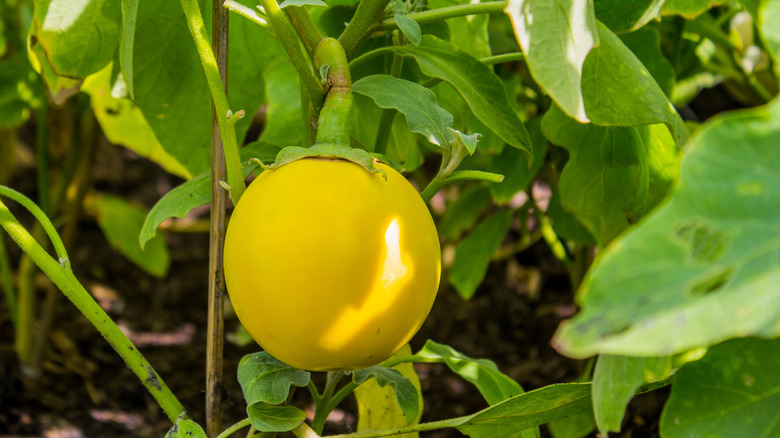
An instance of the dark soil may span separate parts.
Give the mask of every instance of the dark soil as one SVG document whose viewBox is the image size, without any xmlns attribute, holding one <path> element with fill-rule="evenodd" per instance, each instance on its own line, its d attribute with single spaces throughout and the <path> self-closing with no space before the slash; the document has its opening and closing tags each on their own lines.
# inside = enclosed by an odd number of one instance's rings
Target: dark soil
<svg viewBox="0 0 780 438">
<path fill-rule="evenodd" d="M 152 398 L 93 327 L 63 297 L 57 307 L 57 316 L 43 360 L 43 373 L 36 382 L 22 377 L 13 346 L 13 332 L 5 302 L 0 299 L 0 436 L 93 437 L 162 437 L 171 425 Z M 204 424 L 207 281 L 208 275 L 208 236 L 204 234 L 167 233 L 172 262 L 168 276 L 164 280 L 150 277 L 109 247 L 93 218 L 86 217 L 81 221 L 75 244 L 69 248 L 77 277 L 106 305 L 112 318 L 133 332 L 135 339 L 145 341 L 140 349 L 198 423 Z M 471 301 L 463 301 L 444 281 L 429 319 L 411 343 L 416 350 L 428 339 L 450 345 L 469 356 L 490 359 L 527 390 L 577 379 L 586 364 L 562 356 L 550 347 L 550 340 L 558 324 L 576 311 L 567 274 L 542 241 L 508 261 L 492 263 L 488 278 Z M 177 181 L 151 163 L 117 147 L 104 144 L 100 147 L 95 185 L 97 192 L 117 194 L 149 207 Z M 425 400 L 423 422 L 469 414 L 487 406 L 476 389 L 441 365 L 418 366 Z M 621 437 L 657 437 L 657 423 L 667 392 L 661 390 L 635 398 L 630 407 Z M 245 418 L 245 404 L 234 373 L 241 357 L 258 349 L 254 344 L 241 347 L 227 341 L 225 347 L 224 366 L 227 401 L 224 406 L 224 426 Z M 357 428 L 353 401 L 348 399 L 336 421 L 327 425 L 330 432 L 345 432 Z M 20 163 L 11 185 L 31 195 L 35 195 L 33 167 Z M 48 282 L 41 274 L 37 279 L 39 303 L 43 303 Z M 15 270 L 20 251 L 6 238 Z M 427 433 L 429 437 L 462 436 L 453 430 Z M 239 325 L 234 316 L 226 318 L 226 331 L 234 332 Z M 301 406 L 306 408 L 305 391 L 299 391 Z M 541 436 L 550 436 L 545 427 Z"/>
</svg>

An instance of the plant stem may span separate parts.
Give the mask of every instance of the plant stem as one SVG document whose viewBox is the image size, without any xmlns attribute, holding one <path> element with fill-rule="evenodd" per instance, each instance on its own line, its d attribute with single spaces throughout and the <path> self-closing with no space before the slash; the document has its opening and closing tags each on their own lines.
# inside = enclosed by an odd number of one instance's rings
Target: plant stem
<svg viewBox="0 0 780 438">
<path fill-rule="evenodd" d="M 355 14 L 338 39 L 343 46 L 348 59 L 351 59 L 357 51 L 373 32 L 379 21 L 386 13 L 386 8 L 391 0 L 364 0 L 359 3 Z"/>
<path fill-rule="evenodd" d="M 96 302 L 78 281 L 68 267 L 62 265 L 53 259 L 18 221 L 0 199 L 0 225 L 20 247 L 57 286 L 98 330 L 142 382 L 159 404 L 170 420 L 174 423 L 183 411 L 183 407 L 160 377 L 132 343 Z"/>
<path fill-rule="evenodd" d="M 222 80 L 206 30 L 197 0 L 181 0 L 181 5 L 187 20 L 189 30 L 194 42 L 202 64 L 217 115 L 217 119 L 225 153 L 228 183 L 230 187 L 230 192 L 233 203 L 238 202 L 246 187 L 242 171 L 235 129 L 234 125 L 227 122 L 228 114 L 230 110 L 225 89 Z"/>
<path fill-rule="evenodd" d="M 470 15 L 489 13 L 501 13 L 507 5 L 507 1 L 492 1 L 490 2 L 465 4 L 411 13 L 404 16 L 414 20 L 419 24 L 423 24 L 445 20 L 451 18 Z M 397 28 L 396 18 L 391 16 L 382 20 L 377 26 L 377 30 L 381 30 L 385 31 Z"/>
<path fill-rule="evenodd" d="M 525 59 L 524 53 L 520 52 L 510 52 L 512 53 L 507 53 L 483 58 L 479 60 L 484 64 L 490 65 L 508 62 L 517 61 L 521 61 Z"/>
<path fill-rule="evenodd" d="M 464 180 L 480 180 L 498 183 L 502 181 L 504 177 L 501 175 L 487 172 L 472 170 L 465 170 L 463 171 L 456 171 L 448 175 L 437 174 L 421 194 L 421 196 L 426 203 L 445 185 L 455 181 Z"/>
<path fill-rule="evenodd" d="M 331 371 L 327 373 L 327 379 L 326 386 L 321 396 L 316 400 L 314 417 L 312 421 L 312 429 L 319 435 L 322 433 L 326 419 L 332 410 L 334 406 L 331 405 L 331 400 L 336 387 L 340 380 L 344 375 L 344 371 Z"/>
<path fill-rule="evenodd" d="M 211 188 L 208 301 L 207 322 L 206 371 L 206 435 L 211 438 L 217 436 L 222 428 L 223 362 L 224 324 L 224 303 L 223 298 L 225 291 L 222 269 L 224 239 L 226 227 L 226 195 L 219 182 L 224 180 L 226 175 L 226 162 L 222 140 L 219 134 L 219 113 L 212 105 Z M 222 7 L 221 0 L 212 0 L 212 33 L 213 37 L 212 45 L 222 85 L 227 94 L 229 31 L 229 19 L 228 10 Z"/>
<path fill-rule="evenodd" d="M 281 43 L 300 78 L 302 84 L 306 90 L 313 105 L 318 108 L 321 106 L 325 95 L 325 91 L 319 79 L 319 74 L 314 68 L 309 57 L 305 52 L 301 45 L 301 40 L 275 0 L 259 0 L 277 37 Z"/>
<path fill-rule="evenodd" d="M 315 62 L 318 67 L 328 65 L 327 81 L 329 88 L 319 118 L 316 137 L 316 143 L 324 143 L 349 145 L 349 129 L 351 121 L 352 99 L 351 83 L 349 67 L 344 51 L 340 43 L 332 38 L 325 38 L 320 43 L 315 52 Z"/>
<path fill-rule="evenodd" d="M 262 27 L 267 27 L 267 22 L 259 15 L 257 11 L 246 6 L 236 1 L 232 0 L 224 0 L 223 7 L 245 18 Z"/>
<path fill-rule="evenodd" d="M 368 431 L 328 436 L 328 438 L 377 438 L 408 433 L 413 433 L 429 431 L 446 428 L 456 427 L 469 419 L 472 416 L 457 417 L 449 419 L 394 428 L 391 428 L 378 431 Z"/>
<path fill-rule="evenodd" d="M 251 425 L 250 418 L 246 418 L 241 420 L 223 431 L 215 438 L 227 438 L 234 433 L 243 428 Z"/>
<path fill-rule="evenodd" d="M 50 215 L 51 213 L 49 198 L 49 180 L 48 173 L 49 169 L 48 162 L 48 99 L 42 99 L 41 107 L 36 112 L 36 146 L 37 166 L 38 204 L 46 215 Z"/>
<path fill-rule="evenodd" d="M 313 58 L 313 53 L 323 37 L 310 15 L 305 7 L 291 6 L 283 9 L 287 17 L 291 23 L 297 30 L 303 44 L 309 54 Z"/>
</svg>

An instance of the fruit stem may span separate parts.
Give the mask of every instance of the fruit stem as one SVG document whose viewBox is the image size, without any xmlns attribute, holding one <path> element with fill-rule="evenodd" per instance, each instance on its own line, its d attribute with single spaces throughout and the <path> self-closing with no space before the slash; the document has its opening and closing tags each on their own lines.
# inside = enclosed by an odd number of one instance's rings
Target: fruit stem
<svg viewBox="0 0 780 438">
<path fill-rule="evenodd" d="M 330 413 L 335 406 L 331 404 L 331 400 L 336 387 L 339 382 L 345 373 L 342 371 L 329 371 L 327 374 L 326 386 L 320 398 L 316 400 L 314 417 L 312 421 L 312 429 L 319 435 L 321 435 L 324 428 L 325 422 Z"/>
<path fill-rule="evenodd" d="M 327 69 L 327 76 L 325 80 L 328 88 L 324 104 L 320 113 L 316 138 L 316 143 L 329 144 L 349 145 L 349 134 L 351 118 L 352 100 L 351 82 L 348 62 L 343 48 L 339 42 L 332 38 L 324 38 L 318 45 L 315 52 L 315 62 L 320 71 Z"/>
</svg>

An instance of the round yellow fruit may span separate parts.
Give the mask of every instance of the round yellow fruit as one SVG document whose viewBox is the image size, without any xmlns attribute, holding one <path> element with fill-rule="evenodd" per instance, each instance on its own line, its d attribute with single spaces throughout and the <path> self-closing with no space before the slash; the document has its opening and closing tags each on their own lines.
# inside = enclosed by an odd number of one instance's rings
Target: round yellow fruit
<svg viewBox="0 0 780 438">
<path fill-rule="evenodd" d="M 360 369 L 374 365 L 389 357 L 406 344 L 419 329 L 432 307 L 440 280 L 441 256 L 437 231 L 427 207 L 414 187 L 398 172 L 379 162 L 375 166 L 385 171 L 387 180 L 379 173 L 371 174 L 359 165 L 344 160 L 307 158 L 265 171 L 250 184 L 231 216 L 225 240 L 224 269 L 227 290 L 240 321 L 262 348 L 281 361 L 298 368 L 315 371 Z"/>
</svg>

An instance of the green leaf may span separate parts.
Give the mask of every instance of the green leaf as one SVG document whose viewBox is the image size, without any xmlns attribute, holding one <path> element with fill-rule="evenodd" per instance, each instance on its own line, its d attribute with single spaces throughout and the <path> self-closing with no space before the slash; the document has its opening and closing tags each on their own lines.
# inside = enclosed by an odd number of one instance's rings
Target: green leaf
<svg viewBox="0 0 780 438">
<path fill-rule="evenodd" d="M 505 235 L 511 227 L 513 215 L 511 211 L 503 211 L 492 215 L 479 224 L 475 230 L 457 246 L 454 261 L 449 274 L 449 279 L 460 296 L 469 300 L 474 294 L 487 273 L 489 263 L 492 256 L 500 249 L 501 243 Z"/>
<path fill-rule="evenodd" d="M 597 360 L 592 383 L 592 398 L 596 423 L 600 432 L 606 436 L 610 431 L 619 433 L 627 405 L 641 385 L 661 380 L 667 377 L 671 372 L 671 357 L 634 357 L 607 355 L 600 355 Z"/>
<path fill-rule="evenodd" d="M 417 387 L 406 377 L 398 370 L 381 366 L 374 366 L 364 369 L 352 371 L 353 382 L 360 385 L 371 379 L 376 379 L 376 382 L 381 388 L 389 385 L 394 389 L 396 400 L 406 420 L 406 424 L 410 424 L 417 420 L 420 412 L 420 396 Z"/>
<path fill-rule="evenodd" d="M 310 373 L 287 365 L 276 359 L 268 353 L 264 351 L 258 353 L 250 354 L 243 357 L 238 366 L 238 380 L 241 386 L 248 406 L 262 401 L 274 405 L 285 403 L 292 386 L 303 387 L 309 383 Z"/>
<path fill-rule="evenodd" d="M 423 135 L 433 143 L 446 148 L 453 139 L 453 135 L 447 130 L 452 126 L 453 116 L 439 106 L 432 91 L 416 83 L 386 75 L 372 75 L 363 78 L 353 83 L 353 92 L 370 97 L 380 108 L 394 108 L 404 115 L 410 129 Z"/>
<path fill-rule="evenodd" d="M 475 116 L 510 145 L 522 149 L 530 156 L 531 152 L 531 143 L 527 132 L 511 106 L 504 85 L 491 69 L 471 55 L 444 41 L 430 35 L 423 35 L 420 45 L 393 46 L 392 50 L 401 55 L 414 57 L 423 73 L 429 76 L 441 79 L 454 87 L 467 103 Z"/>
<path fill-rule="evenodd" d="M 35 56 L 30 56 L 30 62 L 35 70 L 40 73 L 52 102 L 57 105 L 61 105 L 68 99 L 76 94 L 79 90 L 81 80 L 68 77 L 60 76 L 55 72 L 35 32 L 34 25 L 30 30 L 29 39 L 30 43 L 30 47 Z"/>
<path fill-rule="evenodd" d="M 638 29 L 659 16 L 661 8 L 664 4 L 664 0 L 643 0 L 626 2 L 625 0 L 595 0 L 595 10 L 596 18 L 616 33 L 630 32 Z"/>
<path fill-rule="evenodd" d="M 554 339 L 557 350 L 574 357 L 585 357 L 600 353 L 634 356 L 662 356 L 711 345 L 733 337 L 754 335 L 768 337 L 779 336 L 780 303 L 780 270 L 776 261 L 780 255 L 780 242 L 777 216 L 780 188 L 776 170 L 780 165 L 780 100 L 774 100 L 770 105 L 728 114 L 712 119 L 703 125 L 686 149 L 676 189 L 662 206 L 600 254 L 583 283 L 577 298 L 582 310 L 577 316 L 561 325 Z"/>
<path fill-rule="evenodd" d="M 165 435 L 165 438 L 206 438 L 207 436 L 205 432 L 198 424 L 189 418 L 183 413 L 178 417 L 173 425 Z"/>
<path fill-rule="evenodd" d="M 35 0 L 34 23 L 38 43 L 42 46 L 53 69 L 58 75 L 76 78 L 84 78 L 90 74 L 99 71 L 112 60 L 119 41 L 119 25 L 121 14 L 119 2 L 100 0 Z"/>
<path fill-rule="evenodd" d="M 301 131 L 301 104 L 299 80 L 291 63 L 286 61 L 278 62 L 268 67 L 264 74 L 267 93 L 266 122 L 259 140 L 280 146 L 295 145 L 300 145 L 302 140 Z"/>
<path fill-rule="evenodd" d="M 98 224 L 111 247 L 119 251 L 129 260 L 150 274 L 160 278 L 166 275 L 170 263 L 170 259 L 165 240 L 162 236 L 158 236 L 148 241 L 146 246 L 142 249 L 136 237 L 142 228 L 147 213 L 144 209 L 129 203 L 120 197 L 114 196 L 99 196 L 89 203 L 89 209 L 93 211 L 96 216 Z"/>
<path fill-rule="evenodd" d="M 399 29 L 410 42 L 415 45 L 419 45 L 422 37 L 421 29 L 418 23 L 412 19 L 404 15 L 394 15 L 394 17 Z"/>
<path fill-rule="evenodd" d="M 405 426 L 407 425 L 407 420 L 395 397 L 395 389 L 391 386 L 382 387 L 377 384 L 375 379 L 369 379 L 354 390 L 358 408 L 358 432 L 365 431 L 374 431 Z M 422 414 L 423 402 L 419 380 L 412 363 L 402 363 L 392 368 L 397 370 L 415 386 L 418 396 L 418 411 L 416 419 L 412 424 L 418 424 Z M 407 344 L 390 359 L 402 358 L 411 354 L 411 348 Z M 416 438 L 420 434 L 414 433 L 398 435 L 402 438 Z"/>
<path fill-rule="evenodd" d="M 567 117 L 556 107 L 552 107 L 542 120 L 542 130 L 551 142 L 569 150 L 569 159 L 562 172 L 559 183 L 562 205 L 564 210 L 574 213 L 593 235 L 601 246 L 605 245 L 636 221 L 659 202 L 668 189 L 676 174 L 677 150 L 666 128 L 661 125 L 630 127 L 602 127 L 594 125 L 584 125 Z"/>
<path fill-rule="evenodd" d="M 415 362 L 436 363 L 444 363 L 453 371 L 471 383 L 475 385 L 488 403 L 494 405 L 524 392 L 518 383 L 499 371 L 495 363 L 486 359 L 473 359 L 457 351 L 451 347 L 428 340 L 421 350 L 407 359 Z"/>
<path fill-rule="evenodd" d="M 583 438 L 591 435 L 595 428 L 595 420 L 592 412 L 584 412 L 553 421 L 548 424 L 548 428 L 553 438 Z"/>
<path fill-rule="evenodd" d="M 439 226 L 439 234 L 449 240 L 457 240 L 463 232 L 473 227 L 483 212 L 491 203 L 491 198 L 489 189 L 483 185 L 476 185 L 463 191 L 447 208 Z"/>
<path fill-rule="evenodd" d="M 755 19 L 762 37 L 766 44 L 770 56 L 775 60 L 777 76 L 780 76 L 780 70 L 777 66 L 780 59 L 780 27 L 776 25 L 780 19 L 780 4 L 776 1 L 765 1 L 761 6 L 758 19 Z"/>
<path fill-rule="evenodd" d="M 173 189 L 162 197 L 148 213 L 138 236 L 138 240 L 142 248 L 155 235 L 157 227 L 166 219 L 171 217 L 184 218 L 193 208 L 210 203 L 211 183 L 211 176 L 210 171 L 205 171 Z M 255 142 L 240 150 L 243 172 L 245 177 L 259 165 L 247 161 L 252 158 L 257 158 L 264 162 L 273 162 L 280 149 L 275 146 L 259 142 Z"/>
<path fill-rule="evenodd" d="M 777 366 L 780 361 L 780 340 L 761 340 L 753 338 L 731 340 L 711 348 L 701 360 L 685 365 L 676 373 L 670 396 L 661 416 L 660 431 L 665 438 L 678 438 L 695 436 L 742 437 L 774 437 L 780 435 L 780 423 L 778 419 L 778 407 L 780 403 L 780 375 L 777 371 Z"/>
<path fill-rule="evenodd" d="M 684 123 L 661 89 L 644 66 L 630 50 L 604 24 L 598 23 L 600 45 L 592 50 L 586 59 L 583 67 L 582 82 L 582 91 L 585 102 L 585 109 L 592 123 L 605 126 L 631 126 L 663 123 L 667 125 L 679 146 L 685 144 L 688 138 L 688 133 Z"/>
<path fill-rule="evenodd" d="M 0 61 L 0 129 L 12 129 L 26 122 L 30 116 L 32 107 L 40 103 L 42 93 L 37 91 L 40 87 L 38 76 L 32 69 L 26 59 L 19 57 L 14 57 Z M 12 145 L 11 149 L 16 149 Z"/>
<path fill-rule="evenodd" d="M 570 383 L 564 384 L 549 385 L 539 389 L 522 394 L 487 408 L 465 419 L 462 423 L 456 426 L 459 431 L 473 438 L 491 438 L 496 437 L 509 438 L 522 436 L 524 429 L 547 423 L 554 420 L 586 412 L 591 409 L 590 388 L 590 383 Z"/>
<path fill-rule="evenodd" d="M 506 205 L 518 193 L 525 190 L 536 177 L 545 162 L 545 158 L 547 151 L 547 141 L 541 132 L 541 118 L 537 118 L 526 123 L 532 144 L 534 160 L 530 167 L 527 157 L 515 148 L 504 148 L 501 153 L 491 159 L 490 171 L 504 175 L 504 180 L 498 184 L 491 184 L 490 188 L 493 198 L 498 205 Z"/>
<path fill-rule="evenodd" d="M 671 97 L 675 82 L 675 72 L 673 67 L 670 62 L 666 59 L 661 49 L 660 33 L 656 28 L 650 27 L 643 28 L 620 36 L 621 40 L 643 64 L 667 97 Z"/>
<path fill-rule="evenodd" d="M 599 35 L 597 31 L 592 1 L 575 2 L 558 0 L 510 0 L 505 11 L 512 21 L 517 39 L 524 52 L 527 65 L 534 79 L 568 115 L 582 122 L 587 122 L 589 117 L 583 102 L 584 62 L 591 49 L 599 44 Z"/>
<path fill-rule="evenodd" d="M 303 422 L 306 418 L 305 413 L 296 407 L 290 406 L 276 406 L 261 402 L 257 402 L 247 407 L 247 413 L 253 428 L 258 431 L 263 432 L 285 432 L 293 429 Z"/>
<path fill-rule="evenodd" d="M 317 6 L 328 7 L 328 4 L 321 0 L 285 0 L 280 4 L 280 8 L 284 8 L 292 6 L 302 7 L 305 6 Z"/>
<path fill-rule="evenodd" d="M 81 90 L 90 95 L 90 103 L 94 114 L 100 125 L 102 131 L 111 143 L 125 146 L 138 154 L 158 164 L 170 173 L 186 178 L 192 177 L 189 171 L 175 158 L 167 153 L 160 143 L 138 107 L 130 99 L 112 97 L 111 81 L 112 64 L 102 70 L 88 77 L 81 86 Z"/>
<path fill-rule="evenodd" d="M 133 80 L 133 51 L 135 35 L 135 29 L 137 18 L 138 0 L 121 0 L 122 22 L 119 45 L 119 59 L 122 73 L 127 85 L 127 89 L 131 99 L 134 97 Z"/>
<path fill-rule="evenodd" d="M 727 0 L 665 0 L 662 10 L 662 14 L 667 15 L 681 15 L 687 18 L 691 19 L 707 11 L 711 8 L 720 4 L 727 3 Z"/>
<path fill-rule="evenodd" d="M 415 136 L 410 129 L 404 117 L 395 117 L 391 129 L 386 152 L 387 157 L 398 164 L 407 171 L 412 171 L 422 164 L 423 158 Z M 379 127 L 377 122 L 381 116 L 382 109 L 375 105 L 371 99 L 359 94 L 354 94 L 352 117 L 352 129 L 351 136 L 364 150 L 373 151 Z"/>
<path fill-rule="evenodd" d="M 554 191 L 548 205 L 547 214 L 555 232 L 559 237 L 578 244 L 588 245 L 592 245 L 596 243 L 595 239 L 585 226 L 579 221 L 575 215 L 565 210 L 561 203 L 561 196 L 559 191 Z"/>
</svg>

